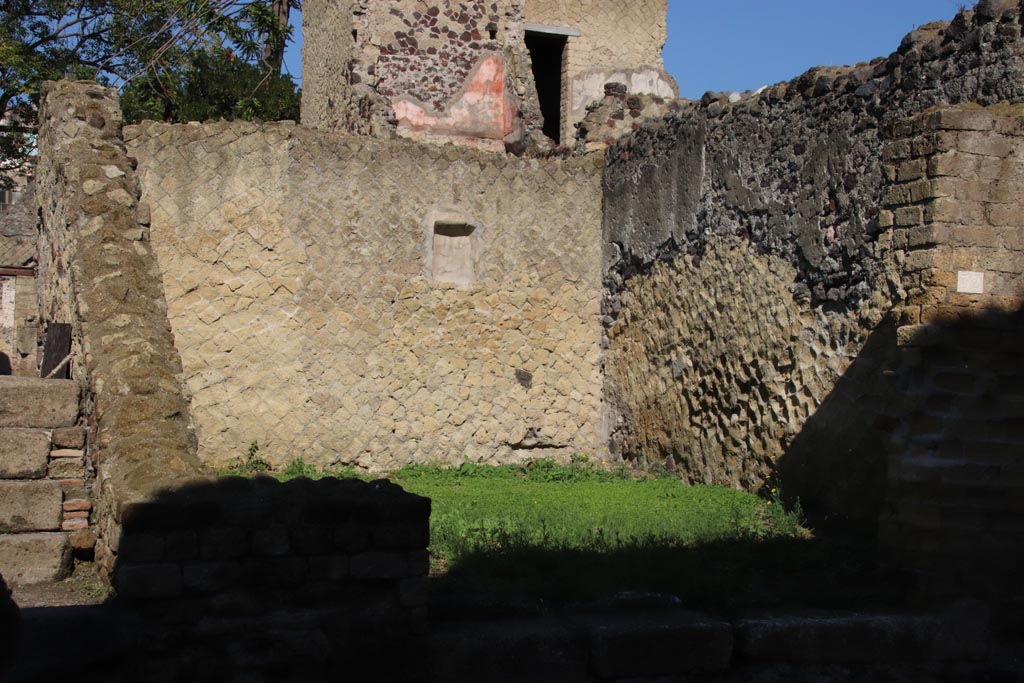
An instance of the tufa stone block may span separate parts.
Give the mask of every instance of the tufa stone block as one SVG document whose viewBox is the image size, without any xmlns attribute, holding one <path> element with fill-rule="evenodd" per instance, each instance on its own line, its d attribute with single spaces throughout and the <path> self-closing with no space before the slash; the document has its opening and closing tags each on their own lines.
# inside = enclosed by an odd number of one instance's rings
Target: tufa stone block
<svg viewBox="0 0 1024 683">
<path fill-rule="evenodd" d="M 0 481 L 0 533 L 17 533 L 39 531 L 54 531 L 60 527 L 61 519 L 62 491 L 58 481 Z"/>
<path fill-rule="evenodd" d="M 53 430 L 51 436 L 52 446 L 56 449 L 82 449 L 85 444 L 85 429 L 81 427 L 67 427 Z"/>
<path fill-rule="evenodd" d="M 36 479 L 45 476 L 48 456 L 50 448 L 50 440 L 46 432 L 38 430 L 10 430 L 0 430 L 0 479 Z"/>
<path fill-rule="evenodd" d="M 0 535 L 0 572 L 8 582 L 17 585 L 23 585 L 58 581 L 67 577 L 71 569 L 71 550 L 66 533 L 34 533 L 32 534 Z"/>
<path fill-rule="evenodd" d="M 0 428 L 51 428 L 72 426 L 77 419 L 79 390 L 76 383 L 69 380 L 47 380 L 26 377 L 0 376 Z"/>
</svg>

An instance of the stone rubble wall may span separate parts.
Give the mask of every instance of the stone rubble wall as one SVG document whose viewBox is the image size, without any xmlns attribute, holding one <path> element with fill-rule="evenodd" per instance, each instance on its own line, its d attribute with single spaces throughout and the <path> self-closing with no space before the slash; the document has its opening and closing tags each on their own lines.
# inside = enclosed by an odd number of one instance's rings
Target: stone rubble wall
<svg viewBox="0 0 1024 683">
<path fill-rule="evenodd" d="M 677 99 L 668 99 L 655 95 L 629 94 L 628 84 L 611 82 L 605 85 L 603 98 L 590 104 L 586 109 L 586 114 L 576 130 L 576 153 L 585 153 L 602 151 L 613 145 L 619 138 L 637 131 L 650 120 L 663 118 L 680 112 L 686 107 L 685 102 Z"/>
<path fill-rule="evenodd" d="M 525 0 L 524 16 L 528 23 L 576 29 L 582 34 L 568 39 L 563 76 L 562 140 L 572 140 L 575 136 L 575 125 L 583 119 L 588 106 L 602 98 L 605 84 L 611 82 L 626 83 L 631 94 L 647 94 L 669 99 L 678 97 L 678 88 L 674 80 L 664 70 L 662 51 L 667 39 L 667 3 L 663 0 L 634 0 L 630 2 L 615 0 Z"/>
<path fill-rule="evenodd" d="M 152 209 L 152 238 L 159 260 L 175 341 L 182 358 L 202 461 L 220 467 L 243 455 L 254 441 L 261 455 L 281 468 L 297 457 L 317 466 L 349 464 L 376 470 L 413 462 L 518 461 L 525 457 L 599 452 L 601 444 L 600 303 L 600 159 L 538 161 L 414 143 L 339 136 L 289 125 L 217 124 L 174 126 L 150 123 L 126 130 L 131 155 L 138 158 L 144 199 Z M 479 256 L 478 281 L 460 286 L 433 279 L 431 244 L 435 221 L 473 225 Z"/>
<path fill-rule="evenodd" d="M 312 0 L 304 3 L 302 12 L 304 41 L 302 49 L 303 83 L 301 102 L 301 119 L 307 125 L 325 129 L 368 133 L 358 126 L 353 110 L 358 108 L 349 79 L 350 64 L 354 51 L 352 2 Z"/>
<path fill-rule="evenodd" d="M 669 461 L 693 480 L 755 488 L 777 472 L 806 506 L 869 524 L 877 518 L 885 488 L 885 445 L 894 426 L 891 401 L 898 320 L 892 310 L 907 297 L 902 270 L 908 246 L 882 238 L 888 218 L 882 212 L 890 180 L 883 170 L 882 128 L 930 107 L 947 103 L 1024 101 L 1024 49 L 1021 8 L 1015 2 L 986 0 L 947 24 L 928 24 L 908 36 L 894 55 L 850 68 L 815 68 L 795 80 L 740 97 L 709 94 L 700 102 L 685 103 L 683 112 L 649 124 L 609 150 L 605 186 L 605 255 L 606 395 L 612 451 L 648 463 Z"/>
<path fill-rule="evenodd" d="M 416 2 L 356 2 L 339 4 L 313 0 L 302 12 L 307 32 L 303 59 L 312 66 L 305 78 L 302 123 L 312 127 L 386 137 L 397 134 L 405 137 L 446 141 L 501 151 L 507 143 L 519 145 L 542 142 L 540 113 L 525 45 L 521 2 L 461 2 L 446 0 L 432 4 Z"/>
<path fill-rule="evenodd" d="M 115 92 L 90 81 L 46 82 L 40 111 L 39 160 L 35 179 L 42 219 L 39 250 L 40 298 L 44 322 L 72 323 L 73 377 L 83 391 L 83 410 L 89 431 L 85 467 L 95 470 L 95 504 L 89 526 L 99 537 L 95 558 L 107 572 L 113 565 L 122 505 L 201 472 L 189 426 L 188 407 L 177 378 L 181 368 L 170 331 L 154 253 L 149 237 L 147 210 L 139 205 L 133 161 L 127 156 L 120 135 L 121 116 Z"/>
<path fill-rule="evenodd" d="M 886 195 L 883 220 L 892 226 L 884 236 L 905 248 L 904 285 L 909 296 L 900 311 L 897 341 L 901 350 L 899 424 L 892 437 L 886 506 L 882 521 L 882 541 L 889 560 L 927 573 L 937 590 L 961 590 L 965 586 L 1024 615 L 1024 596 L 1016 569 L 1024 562 L 1023 496 L 1024 486 L 1024 373 L 1019 357 L 1024 339 L 1024 105 L 996 105 L 985 108 L 969 106 L 933 110 L 894 125 L 884 146 L 885 173 L 893 182 Z"/>
<path fill-rule="evenodd" d="M 663 70 L 661 51 L 667 37 L 665 0 L 580 2 L 504 0 L 493 2 L 366 2 L 334 3 L 312 0 L 303 12 L 305 28 L 303 122 L 307 126 L 386 137 L 392 134 L 426 140 L 450 141 L 493 150 L 548 150 L 552 144 L 542 134 L 543 122 L 525 35 L 528 23 L 578 30 L 582 35 L 569 37 L 562 67 L 561 141 L 570 141 L 589 104 L 601 98 L 604 85 L 610 81 L 627 83 L 631 92 L 675 98 L 677 85 Z"/>
</svg>

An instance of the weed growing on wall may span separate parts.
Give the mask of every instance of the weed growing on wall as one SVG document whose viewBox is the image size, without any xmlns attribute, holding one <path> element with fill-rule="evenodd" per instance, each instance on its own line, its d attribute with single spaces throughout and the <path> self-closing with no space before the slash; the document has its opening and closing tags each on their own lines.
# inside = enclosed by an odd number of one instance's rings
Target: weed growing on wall
<svg viewBox="0 0 1024 683">
<path fill-rule="evenodd" d="M 244 458 L 238 458 L 231 462 L 226 469 L 226 473 L 234 475 L 246 476 L 250 475 L 270 472 L 272 468 L 271 463 L 259 455 L 260 448 L 258 442 L 254 440 L 250 444 Z"/>
</svg>

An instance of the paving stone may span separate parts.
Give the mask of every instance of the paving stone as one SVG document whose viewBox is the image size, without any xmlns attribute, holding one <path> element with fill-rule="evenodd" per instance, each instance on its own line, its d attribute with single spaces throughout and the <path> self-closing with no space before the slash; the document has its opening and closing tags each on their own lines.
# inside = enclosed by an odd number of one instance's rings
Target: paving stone
<svg viewBox="0 0 1024 683">
<path fill-rule="evenodd" d="M 45 431 L 38 430 L 0 429 L 0 479 L 33 479 L 43 477 L 46 473 L 47 460 L 50 447 L 50 439 Z"/>
</svg>

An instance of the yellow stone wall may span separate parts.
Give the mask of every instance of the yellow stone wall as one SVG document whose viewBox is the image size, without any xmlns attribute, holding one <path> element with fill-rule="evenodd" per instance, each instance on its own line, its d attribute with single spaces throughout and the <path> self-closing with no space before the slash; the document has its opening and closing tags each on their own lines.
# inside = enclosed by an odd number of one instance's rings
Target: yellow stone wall
<svg viewBox="0 0 1024 683">
<path fill-rule="evenodd" d="M 600 443 L 600 160 L 538 161 L 407 142 L 345 137 L 289 125 L 215 124 L 177 126 L 149 123 L 125 130 L 130 153 L 138 159 L 144 200 L 152 210 L 151 236 L 160 260 L 171 324 L 182 358 L 202 460 L 220 466 L 243 454 L 253 440 L 276 466 L 298 457 L 318 465 L 348 463 L 378 469 L 410 462 L 506 461 L 531 456 L 596 452 Z M 430 246 L 433 219 L 462 220 L 475 226 L 481 252 L 479 281 L 462 287 L 432 280 Z"/>
</svg>

